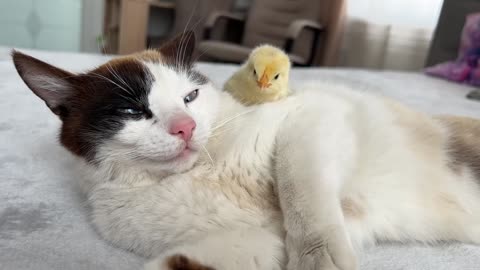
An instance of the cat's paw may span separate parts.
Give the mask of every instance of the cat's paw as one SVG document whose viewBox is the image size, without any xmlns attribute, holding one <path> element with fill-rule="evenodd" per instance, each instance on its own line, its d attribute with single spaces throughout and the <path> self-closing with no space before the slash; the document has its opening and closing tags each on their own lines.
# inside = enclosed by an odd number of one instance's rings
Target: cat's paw
<svg viewBox="0 0 480 270">
<path fill-rule="evenodd" d="M 288 258 L 287 270 L 315 270 L 319 269 L 324 270 L 357 270 L 358 268 L 355 254 L 345 235 L 342 235 L 342 232 L 334 231 L 329 231 L 328 234 L 322 233 L 299 237 L 295 237 L 287 234 L 287 239 L 286 239 Z"/>
<path fill-rule="evenodd" d="M 192 259 L 180 254 L 169 256 L 161 260 L 154 260 L 146 264 L 144 269 L 147 270 L 216 270 L 215 268 L 208 266 L 202 264 Z"/>
</svg>

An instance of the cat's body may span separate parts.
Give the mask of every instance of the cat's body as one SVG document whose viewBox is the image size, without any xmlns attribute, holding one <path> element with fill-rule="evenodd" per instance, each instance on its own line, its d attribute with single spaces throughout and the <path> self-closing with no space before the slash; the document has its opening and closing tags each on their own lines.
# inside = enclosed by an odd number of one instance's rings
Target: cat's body
<svg viewBox="0 0 480 270">
<path fill-rule="evenodd" d="M 391 101 L 331 85 L 315 86 L 279 102 L 250 107 L 241 106 L 227 94 L 214 89 L 207 81 L 195 82 L 181 71 L 165 66 L 161 60 L 152 62 L 142 57 L 136 59 L 119 60 L 113 67 L 121 70 L 122 62 L 139 61 L 152 76 L 148 102 L 153 117 L 128 119 L 115 134 L 98 142 L 92 157 L 82 157 L 88 179 L 84 187 L 91 207 L 93 223 L 101 235 L 113 244 L 145 256 L 159 256 L 147 266 L 153 269 L 227 269 L 283 269 L 288 264 L 288 269 L 356 269 L 356 262 L 352 247 L 381 240 L 420 241 L 456 240 L 480 243 L 480 150 L 476 143 L 480 135 L 480 124 L 473 120 L 450 118 L 435 118 L 413 111 Z M 177 142 L 160 134 L 170 119 L 186 114 L 194 119 L 196 124 L 189 152 L 177 151 Z M 177 88 L 199 88 L 197 100 L 184 105 L 175 101 Z M 22 76 L 35 93 L 44 99 L 54 112 L 56 108 L 40 89 L 36 89 L 28 75 Z M 16 59 L 21 75 L 24 61 Z M 73 152 L 67 139 L 63 144 Z M 171 151 L 181 153 L 172 159 Z M 135 158 L 130 157 L 134 148 Z"/>
<path fill-rule="evenodd" d="M 462 174 L 452 169 L 453 157 L 448 154 L 449 133 L 453 132 L 443 120 L 437 120 L 381 98 L 346 92 L 332 85 L 332 92 L 306 91 L 284 101 L 263 105 L 253 109 L 240 108 L 225 94 L 221 100 L 228 113 L 222 115 L 243 114 L 223 127 L 226 131 L 211 141 L 208 149 L 215 163 L 213 169 L 207 156 L 203 156 L 204 165 L 182 174 L 171 176 L 157 183 L 157 177 L 141 179 L 139 191 L 110 183 L 90 191 L 95 223 L 105 237 L 122 247 L 134 250 L 148 256 L 165 252 L 182 253 L 201 261 L 201 253 L 208 258 L 212 253 L 207 246 L 198 246 L 199 257 L 174 246 L 185 243 L 186 251 L 200 239 L 225 230 L 250 230 L 262 227 L 278 236 L 277 248 L 283 238 L 282 218 L 274 189 L 273 175 L 275 154 L 275 140 L 278 130 L 287 122 L 284 118 L 290 112 L 298 125 L 299 118 L 308 123 L 319 121 L 331 121 L 332 125 L 321 125 L 328 128 L 326 132 L 311 132 L 321 140 L 323 133 L 331 133 L 344 138 L 339 132 L 346 131 L 356 137 L 336 145 L 329 145 L 345 156 L 345 171 L 339 172 L 350 175 L 340 188 L 340 200 L 346 219 L 346 227 L 352 241 L 359 246 L 381 240 L 387 240 L 432 242 L 442 240 L 457 240 L 480 243 L 480 181 L 464 166 Z M 258 247 L 257 256 L 265 256 L 264 238 L 248 240 L 245 247 L 251 252 Z M 233 259 L 228 257 L 227 262 L 219 263 L 206 258 L 202 260 L 206 265 L 225 266 Z M 136 204 L 117 212 L 111 210 L 125 204 Z M 298 167 L 317 166 L 304 159 Z M 126 224 L 131 219 L 137 221 L 139 229 Z M 311 143 L 302 146 L 292 143 L 303 150 L 313 147 Z M 111 229 L 111 224 L 116 224 L 124 229 Z M 128 167 L 122 175 L 130 177 Z M 118 201 L 110 205 L 103 200 Z M 291 133 L 297 140 L 301 134 Z M 344 112 L 338 109 L 345 106 Z M 309 103 L 305 108 L 297 109 Z M 241 263 L 237 269 L 243 269 Z"/>
</svg>

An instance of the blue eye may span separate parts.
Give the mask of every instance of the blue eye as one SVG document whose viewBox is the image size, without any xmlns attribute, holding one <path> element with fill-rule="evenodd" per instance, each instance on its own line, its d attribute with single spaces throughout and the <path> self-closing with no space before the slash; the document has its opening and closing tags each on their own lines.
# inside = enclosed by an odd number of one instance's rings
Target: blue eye
<svg viewBox="0 0 480 270">
<path fill-rule="evenodd" d="M 118 109 L 117 109 L 120 113 L 130 115 L 138 115 L 143 114 L 143 111 L 138 109 L 132 108 L 120 108 Z"/>
<path fill-rule="evenodd" d="M 198 89 L 195 89 L 195 90 L 191 92 L 186 96 L 184 98 L 184 103 L 186 104 L 191 102 L 195 100 L 198 96 Z"/>
</svg>

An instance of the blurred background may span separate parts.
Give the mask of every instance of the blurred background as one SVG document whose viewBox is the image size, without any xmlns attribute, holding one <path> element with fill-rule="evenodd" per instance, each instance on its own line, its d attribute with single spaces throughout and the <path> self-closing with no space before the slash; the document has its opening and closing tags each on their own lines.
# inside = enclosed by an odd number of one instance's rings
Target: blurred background
<svg viewBox="0 0 480 270">
<path fill-rule="evenodd" d="M 480 0 L 238 0 L 0 0 L 0 46 L 7 48 L 28 48 L 55 51 L 67 51 L 110 54 L 126 54 L 157 46 L 167 39 L 187 29 L 193 29 L 196 33 L 199 46 L 197 54 L 204 61 L 238 63 L 243 61 L 252 47 L 264 43 L 271 43 L 285 49 L 290 55 L 293 62 L 299 66 L 338 66 L 401 70 L 419 70 L 425 66 L 452 59 L 456 57 L 461 32 L 467 12 L 480 11 Z"/>
</svg>

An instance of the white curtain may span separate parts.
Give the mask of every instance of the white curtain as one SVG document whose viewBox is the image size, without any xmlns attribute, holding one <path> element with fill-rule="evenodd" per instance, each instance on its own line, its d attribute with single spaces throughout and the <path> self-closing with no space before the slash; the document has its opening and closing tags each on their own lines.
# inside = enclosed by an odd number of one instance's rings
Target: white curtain
<svg viewBox="0 0 480 270">
<path fill-rule="evenodd" d="M 348 21 L 343 46 L 341 63 L 345 66 L 381 69 L 410 70 L 418 70 L 423 67 L 429 48 L 431 39 L 441 10 L 442 0 L 349 0 L 348 5 Z"/>
</svg>

